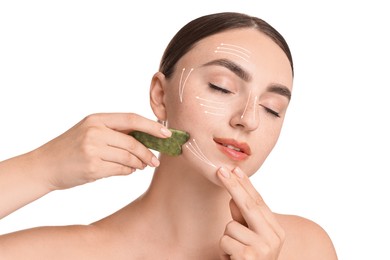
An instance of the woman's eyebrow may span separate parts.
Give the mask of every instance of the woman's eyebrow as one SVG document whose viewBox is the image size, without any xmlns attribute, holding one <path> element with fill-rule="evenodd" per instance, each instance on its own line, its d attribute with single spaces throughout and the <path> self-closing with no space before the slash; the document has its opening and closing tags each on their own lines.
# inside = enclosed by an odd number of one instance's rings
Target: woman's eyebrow
<svg viewBox="0 0 390 260">
<path fill-rule="evenodd" d="M 215 59 L 217 60 L 213 60 L 202 65 L 202 67 L 204 66 L 208 66 L 215 65 L 222 66 L 228 69 L 238 76 L 238 77 L 247 82 L 251 80 L 251 75 L 240 66 L 232 61 L 227 59 Z"/>
<path fill-rule="evenodd" d="M 281 95 L 285 97 L 290 101 L 291 99 L 291 92 L 286 86 L 279 84 L 271 84 L 267 89 L 268 93 L 269 92 L 275 93 Z"/>
</svg>

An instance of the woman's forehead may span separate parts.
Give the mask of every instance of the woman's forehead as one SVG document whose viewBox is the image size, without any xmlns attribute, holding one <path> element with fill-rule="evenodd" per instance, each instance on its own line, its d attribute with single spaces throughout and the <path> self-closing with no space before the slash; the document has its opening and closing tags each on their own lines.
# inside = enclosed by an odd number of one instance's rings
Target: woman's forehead
<svg viewBox="0 0 390 260">
<path fill-rule="evenodd" d="M 254 61 L 253 59 L 260 56 L 280 56 L 286 59 L 288 59 L 286 55 L 283 51 L 270 37 L 255 29 L 245 29 L 234 29 L 212 35 L 205 38 L 196 43 L 190 51 L 185 56 L 189 56 L 193 59 L 198 60 L 204 60 L 210 58 L 210 55 L 230 56 L 231 58 L 235 57 L 247 62 Z"/>
<path fill-rule="evenodd" d="M 228 59 L 233 61 L 250 70 L 251 69 L 256 70 L 259 68 L 265 69 L 279 73 L 284 71 L 291 75 L 291 66 L 286 54 L 271 38 L 255 29 L 245 29 L 236 29 L 223 32 L 207 37 L 201 40 L 185 55 L 182 58 L 178 63 L 179 67 L 189 67 L 196 68 L 217 59 Z"/>
</svg>

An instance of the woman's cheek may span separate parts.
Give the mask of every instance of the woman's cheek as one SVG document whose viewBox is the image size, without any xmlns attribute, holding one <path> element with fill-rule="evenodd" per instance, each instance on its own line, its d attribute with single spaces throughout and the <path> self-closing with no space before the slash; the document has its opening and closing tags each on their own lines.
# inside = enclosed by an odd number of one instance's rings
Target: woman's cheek
<svg viewBox="0 0 390 260">
<path fill-rule="evenodd" d="M 202 117 L 199 114 L 199 109 L 196 105 L 196 103 L 187 100 L 183 100 L 183 102 L 176 102 L 175 106 L 170 106 L 171 110 L 169 111 L 168 112 L 168 119 L 169 127 L 183 130 L 188 131 L 196 124 L 197 124 L 202 121 Z"/>
<path fill-rule="evenodd" d="M 183 114 L 181 118 L 182 119 L 184 124 L 190 128 L 197 128 L 202 126 L 207 125 L 207 118 L 201 108 L 199 104 L 195 102 L 187 102 L 187 103 L 183 105 Z"/>
</svg>

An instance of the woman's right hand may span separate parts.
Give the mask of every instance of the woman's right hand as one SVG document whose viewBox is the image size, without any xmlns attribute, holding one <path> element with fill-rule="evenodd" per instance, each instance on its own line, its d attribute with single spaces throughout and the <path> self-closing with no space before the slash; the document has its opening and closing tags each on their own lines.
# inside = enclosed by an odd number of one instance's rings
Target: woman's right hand
<svg viewBox="0 0 390 260">
<path fill-rule="evenodd" d="M 142 131 L 158 137 L 168 137 L 172 134 L 167 128 L 156 122 L 133 113 L 101 113 L 89 115 L 73 127 L 61 135 L 33 151 L 32 154 L 38 164 L 44 179 L 52 190 L 65 189 L 91 182 L 106 177 L 118 175 L 127 175 L 132 173 L 137 169 L 143 169 L 148 165 L 154 167 L 159 166 L 159 161 L 151 151 L 131 136 L 127 134 L 134 130 Z"/>
</svg>

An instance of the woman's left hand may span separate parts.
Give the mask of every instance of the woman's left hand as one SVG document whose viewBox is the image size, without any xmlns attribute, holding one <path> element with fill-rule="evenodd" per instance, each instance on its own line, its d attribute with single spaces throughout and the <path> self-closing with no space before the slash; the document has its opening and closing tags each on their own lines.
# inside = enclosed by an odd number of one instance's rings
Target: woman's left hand
<svg viewBox="0 0 390 260">
<path fill-rule="evenodd" d="M 225 232 L 220 241 L 220 247 L 223 252 L 222 259 L 259 259 L 264 260 L 273 259 L 277 259 L 281 250 L 285 237 L 285 233 L 283 229 L 276 219 L 274 215 L 265 203 L 260 195 L 252 185 L 247 175 L 237 167 L 232 172 L 222 167 L 218 171 L 218 175 L 220 180 L 230 194 L 232 198 L 230 205 L 233 220 L 229 222 L 226 226 Z"/>
</svg>

